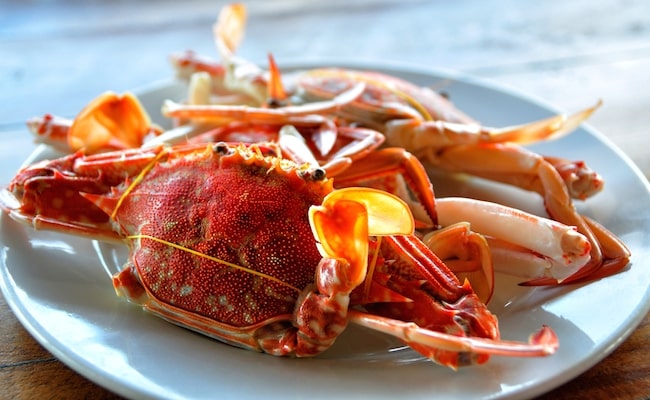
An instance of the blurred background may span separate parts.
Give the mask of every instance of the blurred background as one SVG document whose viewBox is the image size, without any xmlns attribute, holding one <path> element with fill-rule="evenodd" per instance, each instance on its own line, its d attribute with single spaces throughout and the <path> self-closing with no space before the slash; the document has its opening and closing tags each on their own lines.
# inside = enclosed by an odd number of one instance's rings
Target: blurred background
<svg viewBox="0 0 650 400">
<path fill-rule="evenodd" d="M 239 55 L 264 64 L 267 52 L 273 52 L 279 62 L 305 59 L 394 61 L 464 72 L 501 83 L 542 99 L 566 111 L 576 110 L 603 98 L 604 105 L 591 119 L 591 124 L 607 135 L 646 171 L 650 170 L 650 157 L 644 157 L 638 145 L 640 139 L 650 145 L 647 128 L 650 124 L 650 3 L 645 0 L 553 0 L 544 2 L 515 0 L 481 1 L 405 0 L 328 0 L 251 0 L 245 2 L 249 9 L 249 25 Z M 225 0 L 88 1 L 45 0 L 37 1 L 1 0 L 0 9 L 0 130 L 21 129 L 25 118 L 49 112 L 72 117 L 93 97 L 105 90 L 123 91 L 172 76 L 167 59 L 169 53 L 189 49 L 217 57 L 211 34 L 211 26 Z"/>
</svg>

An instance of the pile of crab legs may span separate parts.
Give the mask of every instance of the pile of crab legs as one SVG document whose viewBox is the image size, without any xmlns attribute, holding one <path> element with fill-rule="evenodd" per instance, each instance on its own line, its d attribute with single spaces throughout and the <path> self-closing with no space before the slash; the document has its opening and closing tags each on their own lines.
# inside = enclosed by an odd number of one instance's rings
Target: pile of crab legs
<svg viewBox="0 0 650 400">
<path fill-rule="evenodd" d="M 494 290 L 494 268 L 523 276 L 523 285 L 562 285 L 602 278 L 622 270 L 631 256 L 623 243 L 603 226 L 577 212 L 572 199 L 584 200 L 602 190 L 603 180 L 583 163 L 539 155 L 523 148 L 522 144 L 559 137 L 576 129 L 599 105 L 568 116 L 562 115 L 523 125 L 496 129 L 481 126 L 436 92 L 385 74 L 336 68 L 313 69 L 284 77 L 270 55 L 268 72 L 234 54 L 243 37 L 247 10 L 238 3 L 223 8 L 213 31 L 221 62 L 189 52 L 171 56 L 179 78 L 188 81 L 188 96 L 183 104 L 168 100 L 161 106 L 164 115 L 175 120 L 175 127 L 165 131 L 154 125 L 134 94 L 105 93 L 92 101 L 72 120 L 49 115 L 27 121 L 37 140 L 69 154 L 59 159 L 42 161 L 20 171 L 0 198 L 0 207 L 13 218 L 40 228 L 129 243 L 131 254 L 123 270 L 112 278 L 117 292 L 163 318 L 231 344 L 277 355 L 312 356 L 328 349 L 350 321 L 395 336 L 436 363 L 452 367 L 486 362 L 490 355 L 539 356 L 555 353 L 559 340 L 548 326 L 531 335 L 528 343 L 501 340 L 496 317 L 485 307 Z M 495 203 L 465 198 L 436 198 L 424 164 L 452 173 L 464 173 L 513 185 L 542 195 L 549 219 Z"/>
</svg>

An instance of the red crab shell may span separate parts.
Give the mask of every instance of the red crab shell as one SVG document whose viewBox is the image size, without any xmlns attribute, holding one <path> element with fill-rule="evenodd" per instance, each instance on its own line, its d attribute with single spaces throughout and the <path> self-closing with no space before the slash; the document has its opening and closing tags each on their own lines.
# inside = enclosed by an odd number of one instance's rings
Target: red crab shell
<svg viewBox="0 0 650 400">
<path fill-rule="evenodd" d="M 206 151 L 157 163 L 140 182 L 106 196 L 85 195 L 109 215 L 113 214 L 122 234 L 131 240 L 130 270 L 150 297 L 174 307 L 237 327 L 248 326 L 275 318 L 290 320 L 299 293 L 295 288 L 301 289 L 314 281 L 314 268 L 321 259 L 308 220 L 308 210 L 311 205 L 320 204 L 324 196 L 333 189 L 329 180 L 321 180 L 312 170 L 289 167 L 282 162 L 257 157 L 243 148 L 227 156 L 212 157 L 213 147 L 206 147 Z M 188 250 L 181 251 L 168 243 L 180 245 Z M 228 151 L 227 147 L 216 147 L 216 151 Z M 245 267 L 248 272 L 233 266 Z M 281 173 L 269 173 L 271 169 Z"/>
</svg>

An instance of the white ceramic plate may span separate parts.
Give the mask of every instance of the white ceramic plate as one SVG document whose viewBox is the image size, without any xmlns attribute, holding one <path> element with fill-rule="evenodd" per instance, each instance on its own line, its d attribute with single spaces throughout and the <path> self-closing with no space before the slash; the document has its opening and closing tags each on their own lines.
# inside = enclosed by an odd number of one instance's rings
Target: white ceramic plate
<svg viewBox="0 0 650 400">
<path fill-rule="evenodd" d="M 610 228 L 628 244 L 633 255 L 630 267 L 622 273 L 590 284 L 555 288 L 521 288 L 513 278 L 498 276 L 498 289 L 490 307 L 499 317 L 503 339 L 522 340 L 545 323 L 557 332 L 561 344 L 558 353 L 548 358 L 518 359 L 493 357 L 487 365 L 465 368 L 455 372 L 428 362 L 393 340 L 360 328 L 349 328 L 330 351 L 315 359 L 284 359 L 233 348 L 165 322 L 116 297 L 98 256 L 112 269 L 126 257 L 123 249 L 97 245 L 90 241 L 49 232 L 36 232 L 2 216 L 0 228 L 2 290 L 13 311 L 33 336 L 59 359 L 92 381 L 129 398 L 331 398 L 342 397 L 387 398 L 529 398 L 552 389 L 580 374 L 610 353 L 629 335 L 650 308 L 650 192 L 647 182 L 629 160 L 595 131 L 585 126 L 566 138 L 534 146 L 536 151 L 586 161 L 603 175 L 607 183 L 605 191 L 578 208 Z M 535 100 L 465 77 L 399 65 L 363 65 L 346 63 L 342 66 L 382 70 L 423 85 L 435 85 L 447 91 L 456 104 L 487 125 L 498 126 L 538 119 L 557 111 Z M 474 195 L 492 200 L 499 200 L 533 211 L 542 210 L 538 197 L 490 184 L 444 180 L 435 183 L 438 194 Z M 141 91 L 143 104 L 156 116 L 164 98 L 183 98 L 183 87 L 167 82 Z M 37 149 L 34 159 L 48 156 L 45 150 Z"/>
</svg>

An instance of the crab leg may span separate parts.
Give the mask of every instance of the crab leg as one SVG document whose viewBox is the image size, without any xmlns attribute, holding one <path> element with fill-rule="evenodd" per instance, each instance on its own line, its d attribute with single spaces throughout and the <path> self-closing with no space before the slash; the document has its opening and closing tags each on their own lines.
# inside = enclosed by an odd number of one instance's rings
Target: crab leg
<svg viewBox="0 0 650 400">
<path fill-rule="evenodd" d="M 330 177 L 338 176 L 356 160 L 361 159 L 377 149 L 384 142 L 384 137 L 379 132 L 368 129 L 348 127 L 333 127 L 333 129 L 319 130 L 313 134 L 309 135 L 317 154 L 310 148 L 304 135 L 294 125 L 285 125 L 279 131 L 277 140 L 282 150 L 283 156 L 292 160 L 297 163 L 308 163 L 321 166 L 325 169 Z"/>
<path fill-rule="evenodd" d="M 430 223 L 437 224 L 437 215 L 434 192 L 426 171 L 418 159 L 402 148 L 386 148 L 375 152 L 372 157 L 366 157 L 357 161 L 354 168 L 348 169 L 336 177 L 336 187 L 344 187 L 372 181 L 373 187 L 385 185 L 382 189 L 402 197 L 407 195 L 395 193 L 394 180 L 395 175 L 398 174 L 404 178 L 419 202 L 424 207 L 426 215 L 430 219 Z"/>
<path fill-rule="evenodd" d="M 388 145 L 403 147 L 417 156 L 428 161 L 434 165 L 453 172 L 463 172 L 537 191 L 543 195 L 545 188 L 540 184 L 536 167 L 537 159 L 545 160 L 558 169 L 573 198 L 584 199 L 602 190 L 603 180 L 583 163 L 572 163 L 565 160 L 550 157 L 546 159 L 515 144 L 524 144 L 561 137 L 573 131 L 600 106 L 596 105 L 567 116 L 562 114 L 526 124 L 497 129 L 484 127 L 477 124 L 458 124 L 442 121 L 394 120 L 387 123 L 385 129 L 386 140 Z"/>
<path fill-rule="evenodd" d="M 557 336 L 549 327 L 545 326 L 530 336 L 528 343 L 471 337 L 462 337 L 424 329 L 413 323 L 372 315 L 351 309 L 348 313 L 350 322 L 394 336 L 408 343 L 411 347 L 426 348 L 456 352 L 461 352 L 520 357 L 534 357 L 551 355 L 557 350 L 559 343 Z"/>
<path fill-rule="evenodd" d="M 349 85 L 355 82 L 365 82 L 367 86 L 366 93 L 358 100 L 341 110 L 340 115 L 349 119 L 377 129 L 387 121 L 392 119 L 441 120 L 457 123 L 475 123 L 475 121 L 457 108 L 448 100 L 429 88 L 417 86 L 396 77 L 372 71 L 359 71 L 335 68 L 323 68 L 306 71 L 297 77 L 298 85 L 308 101 L 328 99 L 336 95 L 345 84 Z"/>
<path fill-rule="evenodd" d="M 534 191 L 543 196 L 547 196 L 549 187 L 552 183 L 542 174 L 546 173 L 552 175 L 552 179 L 557 181 L 571 198 L 584 199 L 601 191 L 604 185 L 602 178 L 583 163 L 554 159 L 550 162 L 544 157 L 513 144 L 484 144 L 475 146 L 471 145 L 452 146 L 440 152 L 433 164 L 445 170 L 455 172 L 463 172 L 495 181 L 513 185 L 526 190 Z"/>
<path fill-rule="evenodd" d="M 362 94 L 364 89 L 364 84 L 359 84 L 347 91 L 329 101 L 309 103 L 303 105 L 282 107 L 273 109 L 253 107 L 243 105 L 239 106 L 235 105 L 184 105 L 168 100 L 163 104 L 162 111 L 163 115 L 170 117 L 185 118 L 187 119 L 198 118 L 230 121 L 231 120 L 246 120 L 253 119 L 260 122 L 277 123 L 288 122 L 289 117 L 332 112 L 349 103 Z"/>
<path fill-rule="evenodd" d="M 572 132 L 594 112 L 602 104 L 598 102 L 597 104 L 570 115 L 561 114 L 552 116 L 544 119 L 519 125 L 498 128 L 484 127 L 475 123 L 455 123 L 442 120 L 394 119 L 387 122 L 386 127 L 386 134 L 389 142 L 409 149 L 414 152 L 430 150 L 441 150 L 451 145 L 499 143 L 508 143 L 529 144 L 543 140 L 556 139 Z"/>
</svg>

